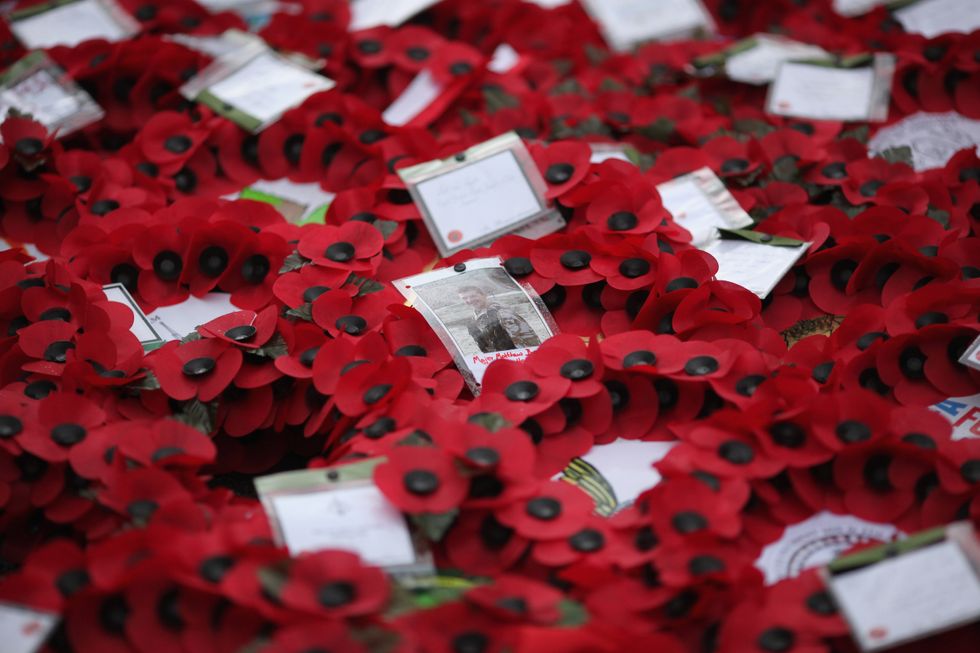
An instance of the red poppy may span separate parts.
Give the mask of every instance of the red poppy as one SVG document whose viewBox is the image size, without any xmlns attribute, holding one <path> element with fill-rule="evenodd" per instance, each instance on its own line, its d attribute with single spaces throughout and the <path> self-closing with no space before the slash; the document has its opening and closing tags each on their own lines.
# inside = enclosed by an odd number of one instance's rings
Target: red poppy
<svg viewBox="0 0 980 653">
<path fill-rule="evenodd" d="M 181 344 L 175 341 L 169 342 L 150 356 L 148 362 L 166 394 L 175 400 L 186 400 L 196 398 L 204 402 L 212 401 L 225 390 L 242 366 L 242 354 L 239 349 L 217 339 L 202 339 Z"/>
<path fill-rule="evenodd" d="M 501 523 L 492 512 L 479 510 L 466 510 L 458 517 L 444 540 L 445 555 L 451 563 L 467 573 L 477 575 L 496 576 L 517 563 L 528 549 L 529 540 L 517 534 L 515 530 Z"/>
<path fill-rule="evenodd" d="M 786 617 L 790 616 L 776 607 L 764 608 L 752 602 L 742 602 L 729 613 L 719 634 L 718 647 L 719 653 L 762 653 L 776 649 L 790 653 L 826 653 L 827 649 L 819 634 L 801 628 L 794 622 Z"/>
<path fill-rule="evenodd" d="M 315 264 L 327 267 L 351 271 L 371 271 L 376 269 L 384 242 L 381 232 L 371 225 L 356 221 L 350 221 L 338 227 L 330 226 L 319 226 L 307 228 L 300 240 L 298 247 L 299 253 L 312 260 Z"/>
<path fill-rule="evenodd" d="M 347 627 L 339 622 L 320 621 L 312 623 L 282 626 L 276 631 L 268 645 L 263 648 L 264 653 L 301 653 L 321 647 L 328 646 L 330 651 L 337 653 L 365 653 L 366 649 L 351 636 Z"/>
<path fill-rule="evenodd" d="M 500 360 L 491 364 L 485 372 L 482 383 L 482 400 L 486 409 L 496 405 L 507 406 L 507 410 L 522 417 L 533 416 L 549 408 L 567 394 L 572 382 L 567 378 L 560 376 L 553 376 L 545 378 L 535 377 L 532 372 L 523 365 L 514 361 Z"/>
<path fill-rule="evenodd" d="M 73 393 L 57 392 L 48 395 L 38 403 L 37 423 L 26 426 L 24 430 L 15 436 L 17 441 L 25 450 L 52 462 L 68 460 L 71 448 L 84 440 L 90 431 L 102 425 L 106 418 L 105 413 L 95 402 Z"/>
<path fill-rule="evenodd" d="M 374 481 L 390 501 L 404 511 L 412 513 L 443 513 L 457 507 L 467 494 L 467 482 L 454 463 L 454 458 L 440 448 L 412 446 L 399 446 L 390 450 L 387 461 L 375 468 Z"/>
<path fill-rule="evenodd" d="M 546 625 L 553 625 L 560 617 L 559 604 L 563 597 L 560 591 L 541 582 L 514 575 L 502 575 L 492 583 L 476 587 L 465 594 L 465 601 L 489 614 L 505 621 Z"/>
<path fill-rule="evenodd" d="M 290 566 L 287 580 L 281 591 L 280 599 L 284 605 L 307 613 L 335 618 L 370 614 L 378 611 L 386 602 L 389 591 L 388 582 L 383 572 L 375 567 L 364 566 L 356 554 L 343 551 L 324 551 L 299 556 Z"/>
<path fill-rule="evenodd" d="M 586 516 L 592 512 L 593 503 L 589 496 L 571 484 L 558 481 L 541 482 L 536 489 L 526 497 L 497 510 L 496 515 L 500 522 L 515 529 L 518 534 L 533 540 L 553 539 L 570 536 L 583 526 Z"/>
</svg>

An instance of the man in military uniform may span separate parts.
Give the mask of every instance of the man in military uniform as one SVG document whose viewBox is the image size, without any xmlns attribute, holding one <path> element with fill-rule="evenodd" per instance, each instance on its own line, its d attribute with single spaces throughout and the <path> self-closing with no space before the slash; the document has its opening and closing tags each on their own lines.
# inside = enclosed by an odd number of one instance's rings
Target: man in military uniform
<svg viewBox="0 0 980 653">
<path fill-rule="evenodd" d="M 483 353 L 511 350 L 540 345 L 540 340 L 525 320 L 514 312 L 493 301 L 481 287 L 471 285 L 459 288 L 458 293 L 460 297 L 474 312 L 474 320 L 467 325 L 468 332 Z"/>
</svg>

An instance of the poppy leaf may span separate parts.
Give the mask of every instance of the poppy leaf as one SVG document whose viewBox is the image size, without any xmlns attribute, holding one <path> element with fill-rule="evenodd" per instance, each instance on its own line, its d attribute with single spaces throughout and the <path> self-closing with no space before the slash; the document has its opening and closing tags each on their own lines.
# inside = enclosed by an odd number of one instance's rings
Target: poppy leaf
<svg viewBox="0 0 980 653">
<path fill-rule="evenodd" d="M 264 594 L 277 599 L 281 597 L 282 591 L 288 580 L 288 571 L 281 562 L 259 568 L 256 573 Z"/>
<path fill-rule="evenodd" d="M 667 142 L 673 134 L 675 129 L 675 122 L 666 117 L 659 117 L 653 122 L 644 126 L 635 128 L 634 131 L 641 135 L 656 141 Z"/>
<path fill-rule="evenodd" d="M 386 241 L 391 236 L 398 227 L 398 223 L 395 221 L 379 219 L 374 222 L 373 226 L 379 230 Z"/>
<path fill-rule="evenodd" d="M 927 217 L 934 220 L 940 224 L 946 229 L 948 229 L 950 224 L 950 213 L 947 211 L 930 206 L 926 213 Z"/>
<path fill-rule="evenodd" d="M 298 252 L 294 251 L 285 258 L 278 274 L 283 274 L 297 270 L 311 263 L 310 259 L 308 259 L 299 254 Z"/>
<path fill-rule="evenodd" d="M 559 602 L 558 607 L 561 614 L 558 625 L 565 627 L 575 627 L 580 626 L 588 622 L 589 618 L 588 613 L 583 605 L 579 602 L 568 599 L 564 599 Z"/>
<path fill-rule="evenodd" d="M 308 302 L 296 308 L 286 310 L 284 314 L 285 316 L 299 319 L 310 322 L 313 322 L 312 311 L 312 303 Z"/>
<path fill-rule="evenodd" d="M 196 429 L 207 435 L 208 435 L 214 430 L 215 406 L 212 404 L 207 404 L 195 399 L 184 404 L 180 412 L 175 415 L 175 419 Z"/>
<path fill-rule="evenodd" d="M 883 159 L 893 164 L 898 163 L 904 163 L 911 166 L 912 164 L 912 149 L 908 146 L 899 146 L 886 149 L 879 153 L 878 157 Z"/>
<path fill-rule="evenodd" d="M 773 164 L 772 174 L 775 179 L 781 181 L 791 181 L 796 179 L 798 171 L 797 163 L 794 157 L 790 156 L 782 156 Z"/>
<path fill-rule="evenodd" d="M 180 344 L 185 344 L 194 341 L 201 340 L 202 336 L 196 331 L 192 331 L 180 339 Z"/>
<path fill-rule="evenodd" d="M 866 144 L 869 138 L 870 133 L 869 126 L 864 124 L 849 130 L 842 131 L 838 136 L 838 140 L 844 140 L 848 138 L 852 138 L 857 140 L 864 144 Z"/>
<path fill-rule="evenodd" d="M 774 126 L 757 119 L 738 119 L 733 122 L 733 127 L 738 133 L 752 135 L 758 139 L 775 130 Z"/>
<path fill-rule="evenodd" d="M 469 418 L 468 422 L 481 426 L 492 433 L 496 432 L 504 428 L 511 426 L 511 422 L 505 419 L 500 413 L 492 412 L 482 412 Z"/>
<path fill-rule="evenodd" d="M 372 279 L 360 276 L 352 273 L 344 284 L 351 284 L 357 286 L 359 289 L 357 296 L 359 297 L 383 290 L 385 286 L 381 283 Z"/>
<path fill-rule="evenodd" d="M 433 542 L 440 542 L 454 522 L 459 512 L 458 508 L 449 511 L 441 513 L 423 513 L 415 515 L 410 515 L 410 519 L 415 526 L 424 534 L 427 539 Z"/>
<path fill-rule="evenodd" d="M 129 388 L 140 391 L 151 391 L 161 389 L 161 385 L 156 377 L 151 370 L 146 369 L 143 376 L 139 381 L 129 384 Z"/>
<path fill-rule="evenodd" d="M 366 650 L 378 653 L 391 653 L 396 650 L 400 642 L 400 638 L 395 632 L 384 629 L 378 626 L 367 626 L 369 627 L 352 629 L 351 632 L 352 637 L 362 644 Z"/>
<path fill-rule="evenodd" d="M 288 346 L 281 334 L 277 333 L 262 347 L 251 351 L 252 354 L 262 356 L 274 359 L 288 354 Z"/>
</svg>

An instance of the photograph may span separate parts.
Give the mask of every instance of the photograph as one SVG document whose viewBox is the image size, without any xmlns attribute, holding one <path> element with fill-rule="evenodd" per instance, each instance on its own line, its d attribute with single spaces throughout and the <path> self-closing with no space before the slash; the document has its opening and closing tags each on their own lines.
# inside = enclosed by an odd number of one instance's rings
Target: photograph
<svg viewBox="0 0 980 653">
<path fill-rule="evenodd" d="M 446 268 L 396 282 L 396 286 L 410 299 L 451 350 L 457 361 L 473 375 L 475 383 L 479 384 L 485 368 L 497 359 L 521 360 L 555 332 L 550 319 L 531 290 L 521 285 L 510 276 L 497 259 L 480 259 L 467 262 L 464 269 Z"/>
</svg>

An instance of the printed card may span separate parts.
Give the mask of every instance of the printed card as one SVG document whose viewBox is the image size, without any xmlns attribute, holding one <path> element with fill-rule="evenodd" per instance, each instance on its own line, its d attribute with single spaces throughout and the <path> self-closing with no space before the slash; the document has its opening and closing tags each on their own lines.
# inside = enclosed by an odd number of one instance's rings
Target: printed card
<svg viewBox="0 0 980 653">
<path fill-rule="evenodd" d="M 811 243 L 799 243 L 794 246 L 781 246 L 740 239 L 719 239 L 701 248 L 712 255 L 718 261 L 719 269 L 716 275 L 717 279 L 738 284 L 749 290 L 761 298 L 765 298 L 806 252 Z"/>
<path fill-rule="evenodd" d="M 705 167 L 672 180 L 656 185 L 663 204 L 673 217 L 676 223 L 688 230 L 692 235 L 692 244 L 700 247 L 717 238 L 719 228 L 736 229 L 753 225 L 753 220 L 741 207 L 733 196 L 729 193 L 724 184 L 709 168 Z"/>
<path fill-rule="evenodd" d="M 980 7 L 975 0 L 920 0 L 910 5 L 896 10 L 893 15 L 902 25 L 907 33 L 918 34 L 930 39 L 945 33 L 969 34 L 980 27 Z"/>
<path fill-rule="evenodd" d="M 327 469 L 311 469 L 256 478 L 255 484 L 263 506 L 269 516 L 277 542 L 287 547 L 291 555 L 328 549 L 347 550 L 358 554 L 365 562 L 386 568 L 390 571 L 431 570 L 431 557 L 412 535 L 403 514 L 388 501 L 372 481 L 373 470 L 383 459 L 378 458 Z"/>
<path fill-rule="evenodd" d="M 5 653 L 34 653 L 40 649 L 57 624 L 59 617 L 55 614 L 36 610 L 23 606 L 6 603 L 0 603 L 0 642 Z"/>
<path fill-rule="evenodd" d="M 742 49 L 726 58 L 724 64 L 725 73 L 731 79 L 748 84 L 761 85 L 771 82 L 776 76 L 779 66 L 786 61 L 809 59 L 830 59 L 831 55 L 820 47 L 769 34 L 758 34 L 751 38 L 752 47 Z"/>
<path fill-rule="evenodd" d="M 699 0 L 582 0 L 582 4 L 599 25 L 601 32 L 612 49 L 619 51 L 627 51 L 644 42 L 683 39 L 705 32 L 714 32 L 715 26 L 710 14 Z"/>
<path fill-rule="evenodd" d="M 417 14 L 435 4 L 439 0 L 351 0 L 351 20 L 349 28 L 352 32 L 380 26 L 396 27 Z"/>
<path fill-rule="evenodd" d="M 853 636 L 863 651 L 878 651 L 957 627 L 980 619 L 980 579 L 974 566 L 958 542 L 951 538 L 887 558 L 869 565 L 830 575 L 830 589 L 850 624 Z"/>
<path fill-rule="evenodd" d="M 11 30 L 26 49 L 44 49 L 60 45 L 71 47 L 90 39 L 104 39 L 111 42 L 125 40 L 139 31 L 139 23 L 112 0 L 57 0 L 51 2 L 33 6 L 13 13 L 9 18 Z"/>
<path fill-rule="evenodd" d="M 980 393 L 970 396 L 949 398 L 930 407 L 930 409 L 940 413 L 950 421 L 953 426 L 952 440 L 958 440 L 968 438 L 980 438 Z"/>
<path fill-rule="evenodd" d="M 477 247 L 534 221 L 552 211 L 545 198 L 546 185 L 522 141 L 515 133 L 510 132 L 446 159 L 432 161 L 397 170 L 417 205 L 440 253 L 444 257 L 463 249 Z"/>
<path fill-rule="evenodd" d="M 123 284 L 119 283 L 103 285 L 103 291 L 109 301 L 115 302 L 125 305 L 132 311 L 134 319 L 130 330 L 139 340 L 146 351 L 163 345 L 164 339 L 156 329 Z"/>
<path fill-rule="evenodd" d="M 980 121 L 967 118 L 955 112 L 945 113 L 916 113 L 877 131 L 868 143 L 869 157 L 893 148 L 906 147 L 911 148 L 913 168 L 918 171 L 944 167 L 951 157 L 959 150 L 970 148 L 975 149 L 980 153 Z"/>
<path fill-rule="evenodd" d="M 258 43 L 249 43 L 212 62 L 206 69 L 181 88 L 181 93 L 187 98 L 201 102 L 253 133 L 258 132 L 276 120 L 286 111 L 300 104 L 313 94 L 331 89 L 335 86 L 335 82 L 314 72 Z"/>
<path fill-rule="evenodd" d="M 836 67 L 819 63 L 785 62 L 781 64 L 774 80 L 770 86 L 766 109 L 769 114 L 819 120 L 844 121 L 865 121 L 880 122 L 887 119 L 888 106 L 895 61 L 892 55 L 874 55 L 872 65 L 849 68 Z"/>
<path fill-rule="evenodd" d="M 486 368 L 496 360 L 523 360 L 545 340 L 558 332 L 554 322 L 540 298 L 530 286 L 518 283 L 507 271 L 499 258 L 472 259 L 452 267 L 397 280 L 393 284 L 424 317 L 450 352 L 472 391 L 477 395 Z"/>
<path fill-rule="evenodd" d="M 6 116 L 11 111 L 30 115 L 52 132 L 57 131 L 59 136 L 64 136 L 95 122 L 104 117 L 104 112 L 87 93 L 64 73 L 44 52 L 39 51 L 29 54 L 9 68 L 0 79 L 0 116 Z"/>
<path fill-rule="evenodd" d="M 608 516 L 631 505 L 641 493 L 658 484 L 662 477 L 653 465 L 664 457 L 678 443 L 668 442 L 619 439 L 608 444 L 597 445 L 584 455 L 574 459 L 557 477 L 578 487 L 591 496 L 596 504 L 596 512 Z"/>
<path fill-rule="evenodd" d="M 781 538 L 764 547 L 755 565 L 764 575 L 767 586 L 799 575 L 805 570 L 826 565 L 842 553 L 858 545 L 870 543 L 888 543 L 905 535 L 893 525 L 871 522 L 852 516 L 822 511 L 803 521 L 786 527 Z"/>
<path fill-rule="evenodd" d="M 195 331 L 197 327 L 219 317 L 240 310 L 230 302 L 230 295 L 222 293 L 210 293 L 202 298 L 191 296 L 179 304 L 158 308 L 147 316 L 148 321 L 157 332 L 161 334 L 164 340 L 178 340 Z"/>
</svg>

